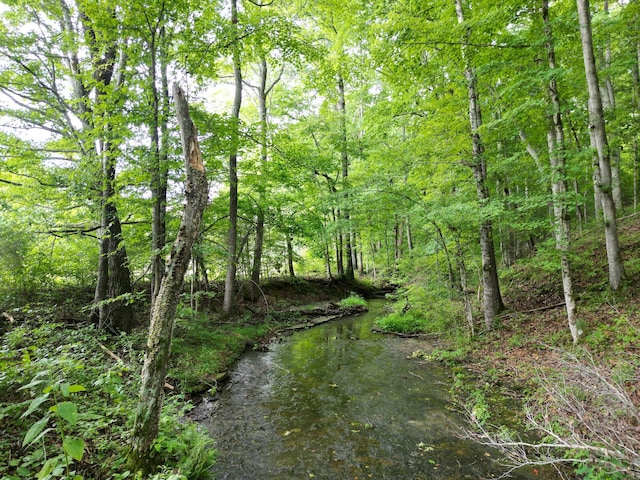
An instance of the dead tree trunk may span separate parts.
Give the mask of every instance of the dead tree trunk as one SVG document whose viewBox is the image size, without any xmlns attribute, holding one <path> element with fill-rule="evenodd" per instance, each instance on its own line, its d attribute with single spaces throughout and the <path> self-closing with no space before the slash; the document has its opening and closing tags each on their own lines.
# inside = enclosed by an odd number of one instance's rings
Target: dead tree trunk
<svg viewBox="0 0 640 480">
<path fill-rule="evenodd" d="M 192 248 L 198 234 L 201 220 L 208 197 L 208 186 L 197 138 L 197 132 L 190 118 L 187 103 L 181 88 L 174 84 L 173 93 L 178 122 L 180 126 L 186 171 L 186 204 L 178 234 L 173 246 L 166 274 L 162 280 L 159 292 L 151 312 L 151 320 L 142 375 L 142 384 L 132 436 L 131 464 L 137 470 L 147 471 L 151 468 L 150 461 L 151 445 L 157 436 L 168 360 L 170 351 L 176 309 L 185 273 L 189 264 Z"/>
</svg>

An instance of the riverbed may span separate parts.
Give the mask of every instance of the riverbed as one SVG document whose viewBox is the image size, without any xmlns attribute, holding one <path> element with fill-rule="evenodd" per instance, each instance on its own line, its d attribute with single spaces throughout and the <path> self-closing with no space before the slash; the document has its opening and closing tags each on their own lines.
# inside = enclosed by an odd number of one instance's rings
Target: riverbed
<svg viewBox="0 0 640 480">
<path fill-rule="evenodd" d="M 218 480 L 378 479 L 473 479 L 498 477 L 507 470 L 495 462 L 498 453 L 461 436 L 466 420 L 456 409 L 448 392 L 451 383 L 450 370 L 436 363 L 410 358 L 410 351 L 425 348 L 424 340 L 396 338 L 371 332 L 372 321 L 380 314 L 381 302 L 373 302 L 368 313 L 327 323 L 295 334 L 272 345 L 268 352 L 249 352 L 243 355 L 232 372 L 229 384 L 210 408 L 203 423 L 215 440 L 219 456 L 214 472 Z M 525 472 L 519 472 L 510 478 L 541 478 Z"/>
</svg>

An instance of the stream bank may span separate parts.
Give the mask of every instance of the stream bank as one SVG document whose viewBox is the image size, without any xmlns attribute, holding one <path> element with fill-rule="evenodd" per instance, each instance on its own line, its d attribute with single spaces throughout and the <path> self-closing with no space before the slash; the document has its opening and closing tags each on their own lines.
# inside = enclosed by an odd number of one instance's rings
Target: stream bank
<svg viewBox="0 0 640 480">
<path fill-rule="evenodd" d="M 222 479 L 379 478 L 445 479 L 488 478 L 505 472 L 492 461 L 498 453 L 460 436 L 467 420 L 458 413 L 449 394 L 451 370 L 440 364 L 410 357 L 412 351 L 429 349 L 425 339 L 404 339 L 375 333 L 371 329 L 374 318 L 380 314 L 381 302 L 372 302 L 369 313 L 325 323 L 314 328 L 300 331 L 281 341 L 273 343 L 267 352 L 252 351 L 245 353 L 232 370 L 229 384 L 213 401 L 205 400 L 192 413 L 217 442 L 218 460 L 214 470 L 218 479 Z M 513 478 L 546 478 L 522 472 Z"/>
</svg>

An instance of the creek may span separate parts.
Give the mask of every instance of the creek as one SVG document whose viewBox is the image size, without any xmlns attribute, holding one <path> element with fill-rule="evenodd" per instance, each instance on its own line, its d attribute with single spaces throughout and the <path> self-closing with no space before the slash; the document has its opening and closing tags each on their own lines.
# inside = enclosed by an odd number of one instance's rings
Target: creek
<svg viewBox="0 0 640 480">
<path fill-rule="evenodd" d="M 210 409 L 203 423 L 216 441 L 218 460 L 213 472 L 218 480 L 374 479 L 465 479 L 494 478 L 505 472 L 505 468 L 495 463 L 498 453 L 460 436 L 466 420 L 454 407 L 448 391 L 451 384 L 451 370 L 433 362 L 408 358 L 414 350 L 425 347 L 424 340 L 398 338 L 371 332 L 372 322 L 381 313 L 382 301 L 372 301 L 368 313 L 327 323 L 292 335 L 275 344 L 266 352 L 248 352 L 241 357 L 231 374 L 230 382 L 215 402 L 204 407 Z M 512 478 L 539 478 L 524 473 L 514 474 Z"/>
</svg>

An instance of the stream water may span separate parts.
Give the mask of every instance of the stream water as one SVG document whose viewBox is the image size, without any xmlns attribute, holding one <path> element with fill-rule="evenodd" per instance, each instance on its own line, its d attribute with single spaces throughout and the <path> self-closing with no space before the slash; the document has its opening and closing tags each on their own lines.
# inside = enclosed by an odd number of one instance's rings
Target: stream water
<svg viewBox="0 0 640 480">
<path fill-rule="evenodd" d="M 214 470 L 217 479 L 241 480 L 360 479 L 473 479 L 497 477 L 506 470 L 494 462 L 497 453 L 459 436 L 466 420 L 453 409 L 448 391 L 451 381 L 448 370 L 436 364 L 407 358 L 420 344 L 417 340 L 396 338 L 371 332 L 372 321 L 380 314 L 381 302 L 373 302 L 369 313 L 328 323 L 297 333 L 276 344 L 267 352 L 250 352 L 242 356 L 232 373 L 230 383 L 213 406 L 204 423 L 217 443 L 218 460 Z M 530 478 L 525 471 L 512 478 Z"/>
</svg>

